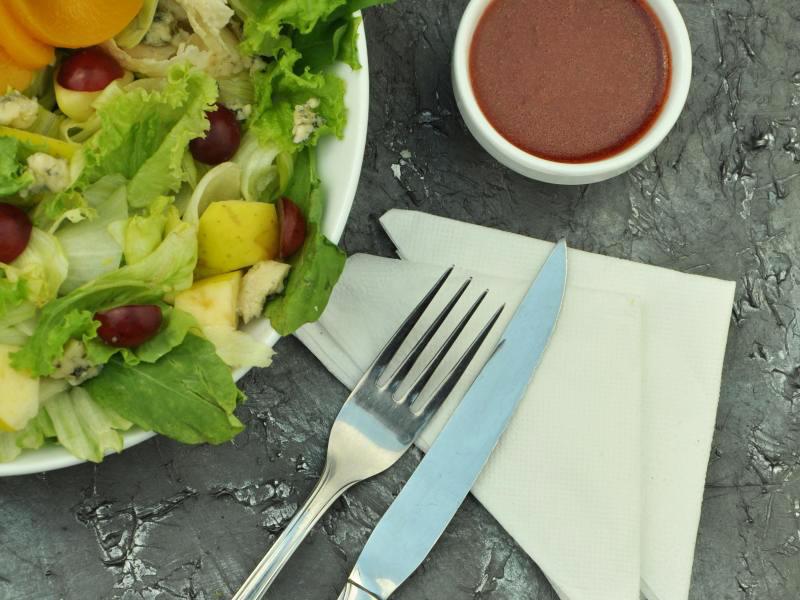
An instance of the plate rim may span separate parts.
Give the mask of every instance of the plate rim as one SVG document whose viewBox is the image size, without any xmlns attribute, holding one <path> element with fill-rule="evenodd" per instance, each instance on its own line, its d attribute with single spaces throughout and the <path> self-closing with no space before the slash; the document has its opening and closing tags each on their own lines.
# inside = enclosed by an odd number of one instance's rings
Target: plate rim
<svg viewBox="0 0 800 600">
<path fill-rule="evenodd" d="M 326 209 L 323 225 L 324 234 L 336 244 L 340 241 L 351 212 L 359 184 L 365 154 L 369 115 L 369 66 L 366 35 L 363 20 L 359 27 L 358 46 L 361 69 L 355 72 L 341 63 L 334 66 L 334 71 L 341 76 L 349 71 L 351 76 L 347 77 L 348 94 L 356 98 L 357 112 L 351 111 L 352 101 L 348 106 L 348 136 L 354 136 L 357 150 L 351 161 L 353 166 L 348 173 L 343 189 L 345 198 L 336 213 L 330 212 L 330 203 L 326 203 Z M 89 462 L 71 455 L 64 447 L 54 445 L 32 450 L 25 450 L 13 461 L 0 464 L 0 477 L 20 476 L 54 471 Z M 247 328 L 249 333 L 272 348 L 280 338 L 264 318 Z M 157 435 L 155 432 L 135 429 L 123 433 L 123 448 L 120 452 L 108 451 L 103 456 L 118 454 Z M 250 369 L 241 369 L 234 372 L 235 381 L 239 381 Z M 334 143 L 337 140 L 324 140 L 320 145 Z M 357 119 L 352 119 L 354 113 Z"/>
</svg>

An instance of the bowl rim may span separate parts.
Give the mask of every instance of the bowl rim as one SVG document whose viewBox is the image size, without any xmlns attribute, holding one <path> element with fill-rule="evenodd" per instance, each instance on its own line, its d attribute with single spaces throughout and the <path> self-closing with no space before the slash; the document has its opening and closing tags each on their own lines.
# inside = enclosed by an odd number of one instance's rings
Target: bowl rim
<svg viewBox="0 0 800 600">
<path fill-rule="evenodd" d="M 466 122 L 478 140 L 489 152 L 512 168 L 517 167 L 525 173 L 536 173 L 565 180 L 609 177 L 627 170 L 642 160 L 656 148 L 673 128 L 682 112 L 688 96 L 692 75 L 692 58 L 691 43 L 685 22 L 674 0 L 642 0 L 659 20 L 667 38 L 671 62 L 671 77 L 666 100 L 659 115 L 643 136 L 629 147 L 614 155 L 595 161 L 575 163 L 553 161 L 533 155 L 516 146 L 500 134 L 491 124 L 480 107 L 472 87 L 469 60 L 473 37 L 479 22 L 492 0 L 471 0 L 463 13 L 456 36 L 453 59 L 453 83 L 459 107 Z"/>
</svg>

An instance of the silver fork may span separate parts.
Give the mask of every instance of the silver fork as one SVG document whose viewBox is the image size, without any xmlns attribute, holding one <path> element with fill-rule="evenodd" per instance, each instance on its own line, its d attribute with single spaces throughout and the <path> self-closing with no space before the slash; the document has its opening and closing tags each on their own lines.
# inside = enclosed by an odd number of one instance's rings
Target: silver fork
<svg viewBox="0 0 800 600">
<path fill-rule="evenodd" d="M 429 349 L 431 340 L 471 283 L 467 280 L 447 302 L 407 353 L 399 357 L 400 349 L 452 272 L 452 267 L 435 284 L 396 332 L 350 394 L 333 425 L 328 446 L 326 463 L 318 483 L 303 507 L 299 510 L 236 594 L 232 600 L 258 600 L 274 581 L 280 571 L 312 528 L 333 503 L 350 487 L 389 468 L 405 453 L 453 389 L 502 312 L 501 306 L 473 339 L 456 341 L 488 293 L 484 291 L 460 319 L 438 349 Z M 437 387 L 432 391 L 430 400 L 418 411 L 415 402 L 437 368 L 452 349 L 460 354 Z M 401 394 L 396 393 L 418 362 L 422 365 L 412 372 L 419 372 Z"/>
</svg>

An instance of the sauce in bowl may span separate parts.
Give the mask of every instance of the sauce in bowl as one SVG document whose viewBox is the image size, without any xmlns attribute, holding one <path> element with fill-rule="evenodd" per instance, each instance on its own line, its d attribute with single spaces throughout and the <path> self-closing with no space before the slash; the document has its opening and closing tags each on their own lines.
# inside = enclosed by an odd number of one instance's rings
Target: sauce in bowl
<svg viewBox="0 0 800 600">
<path fill-rule="evenodd" d="M 601 160 L 621 152 L 639 140 L 656 120 L 666 99 L 671 77 L 670 54 L 666 36 L 657 18 L 641 0 L 494 0 L 480 19 L 473 38 L 469 60 L 471 82 L 478 104 L 492 126 L 506 139 L 529 154 L 557 162 L 580 163 Z"/>
</svg>

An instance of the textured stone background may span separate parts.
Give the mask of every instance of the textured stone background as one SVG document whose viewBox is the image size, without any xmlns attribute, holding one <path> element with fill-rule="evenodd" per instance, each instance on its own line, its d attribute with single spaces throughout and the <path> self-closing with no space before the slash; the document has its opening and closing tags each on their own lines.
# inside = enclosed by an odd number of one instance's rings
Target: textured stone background
<svg viewBox="0 0 800 600">
<path fill-rule="evenodd" d="M 655 154 L 630 173 L 601 184 L 578 188 L 554 187 L 525 180 L 494 163 L 467 133 L 452 98 L 449 70 L 450 50 L 465 1 L 400 0 L 395 6 L 373 10 L 367 15 L 373 88 L 370 132 L 362 182 L 343 244 L 349 252 L 393 253 L 376 220 L 390 207 L 403 206 L 548 239 L 566 235 L 574 247 L 737 281 L 738 287 L 694 569 L 691 600 L 796 600 L 800 595 L 800 331 L 796 317 L 800 299 L 795 266 L 800 256 L 800 4 L 795 0 L 679 0 L 694 44 L 695 74 L 687 109 L 674 132 Z M 243 384 L 251 399 L 241 412 L 250 427 L 233 445 L 191 448 L 158 437 L 98 466 L 86 465 L 44 475 L 0 480 L 0 599 L 212 599 L 229 597 L 312 486 L 322 464 L 326 433 L 346 392 L 297 341 L 285 339 L 273 369 L 249 374 Z M 542 574 L 476 502 L 469 499 L 419 574 L 397 595 L 398 599 L 555 599 Z M 334 599 L 373 524 L 401 487 L 419 457 L 413 452 L 388 474 L 357 488 L 333 508 L 290 564 L 268 598 L 298 600 Z"/>
</svg>

